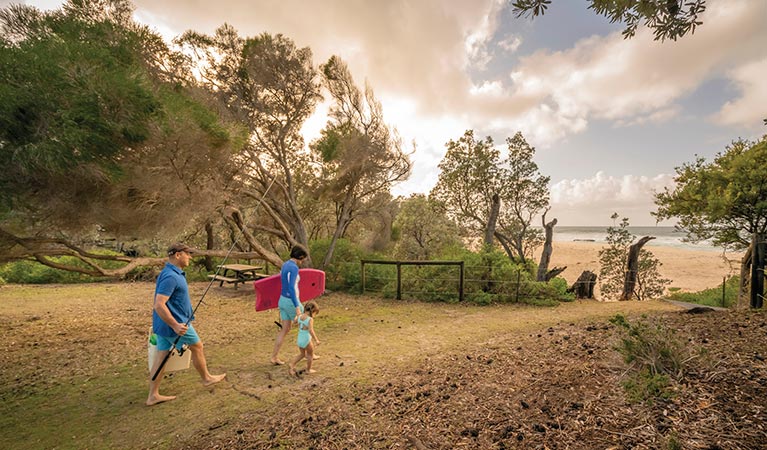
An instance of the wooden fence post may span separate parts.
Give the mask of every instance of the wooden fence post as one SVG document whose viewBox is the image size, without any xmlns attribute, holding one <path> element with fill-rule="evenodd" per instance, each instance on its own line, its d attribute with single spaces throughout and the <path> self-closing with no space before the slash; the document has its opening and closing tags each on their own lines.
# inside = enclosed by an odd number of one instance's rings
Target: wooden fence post
<svg viewBox="0 0 767 450">
<path fill-rule="evenodd" d="M 365 261 L 361 259 L 361 294 L 364 294 L 365 290 Z"/>
<path fill-rule="evenodd" d="M 753 238 L 753 249 L 751 271 L 751 299 L 750 304 L 751 308 L 762 308 L 763 306 L 765 255 L 766 251 L 765 247 L 767 243 L 765 240 L 765 235 L 760 233 L 754 233 Z"/>
<path fill-rule="evenodd" d="M 401 300 L 401 265 L 399 262 L 396 264 L 397 274 L 397 289 L 396 298 L 397 300 Z"/>
</svg>

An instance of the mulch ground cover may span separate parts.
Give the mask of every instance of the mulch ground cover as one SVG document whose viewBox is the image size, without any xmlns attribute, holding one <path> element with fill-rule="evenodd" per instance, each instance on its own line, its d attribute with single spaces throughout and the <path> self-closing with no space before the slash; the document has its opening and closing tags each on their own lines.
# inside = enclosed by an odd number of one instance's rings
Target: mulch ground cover
<svg viewBox="0 0 767 450">
<path fill-rule="evenodd" d="M 302 376 L 286 400 L 265 411 L 255 411 L 180 444 L 179 448 L 252 449 L 364 449 L 390 448 L 439 449 L 754 449 L 767 448 L 767 348 L 767 316 L 761 311 L 705 312 L 707 313 L 671 312 L 643 319 L 675 331 L 694 358 L 686 363 L 683 377 L 671 381 L 668 398 L 654 397 L 644 401 L 630 401 L 623 386 L 632 369 L 615 349 L 623 330 L 608 322 L 564 323 L 532 333 L 500 335 L 489 342 L 477 343 L 472 350 L 426 354 L 406 365 L 383 368 L 365 380 L 340 387 L 321 375 Z"/>
</svg>

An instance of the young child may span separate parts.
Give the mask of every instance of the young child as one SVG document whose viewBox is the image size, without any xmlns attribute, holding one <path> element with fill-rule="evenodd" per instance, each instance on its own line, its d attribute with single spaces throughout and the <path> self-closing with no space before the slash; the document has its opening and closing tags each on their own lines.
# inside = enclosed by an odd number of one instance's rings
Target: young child
<svg viewBox="0 0 767 450">
<path fill-rule="evenodd" d="M 297 317 L 298 330 L 297 343 L 300 352 L 298 356 L 289 363 L 289 371 L 291 375 L 296 376 L 295 366 L 301 359 L 305 357 L 307 361 L 306 373 L 315 373 L 316 371 L 312 369 L 312 364 L 314 357 L 314 345 L 319 345 L 320 342 L 315 333 L 313 326 L 314 317 L 319 313 L 319 307 L 315 302 L 309 301 L 304 306 L 304 312 Z"/>
</svg>

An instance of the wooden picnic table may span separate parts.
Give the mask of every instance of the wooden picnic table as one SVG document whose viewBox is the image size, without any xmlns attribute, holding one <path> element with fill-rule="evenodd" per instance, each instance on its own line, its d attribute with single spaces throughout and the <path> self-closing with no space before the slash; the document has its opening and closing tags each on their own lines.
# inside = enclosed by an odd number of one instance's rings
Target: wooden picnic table
<svg viewBox="0 0 767 450">
<path fill-rule="evenodd" d="M 224 282 L 229 283 L 233 283 L 236 290 L 238 284 L 256 280 L 268 276 L 267 274 L 257 272 L 265 268 L 262 266 L 256 266 L 244 264 L 227 264 L 225 265 L 220 265 L 221 273 L 217 275 L 207 275 L 212 279 L 220 282 L 219 286 L 223 286 Z"/>
</svg>

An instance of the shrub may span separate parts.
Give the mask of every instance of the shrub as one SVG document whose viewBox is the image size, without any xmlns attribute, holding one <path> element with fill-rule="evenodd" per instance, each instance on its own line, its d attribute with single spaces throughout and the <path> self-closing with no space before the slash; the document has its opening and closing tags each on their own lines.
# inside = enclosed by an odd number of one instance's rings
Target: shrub
<svg viewBox="0 0 767 450">
<path fill-rule="evenodd" d="M 9 283 L 26 284 L 77 283 L 91 282 L 100 280 L 102 279 L 81 273 L 61 270 L 49 267 L 34 261 L 15 261 L 0 266 L 0 276 Z M 50 258 L 55 262 L 70 265 L 74 265 L 85 268 L 85 264 L 77 258 L 66 256 Z"/>
<path fill-rule="evenodd" d="M 575 293 L 571 292 L 568 292 L 569 287 L 567 282 L 564 278 L 556 277 L 550 280 L 549 280 L 548 284 L 554 289 L 558 296 L 558 301 L 570 302 L 575 300 Z"/>
<path fill-rule="evenodd" d="M 558 300 L 570 301 L 574 296 L 566 294 L 567 284 L 563 278 L 548 284 L 535 282 L 532 275 L 535 268 L 532 264 L 520 264 L 510 260 L 506 254 L 497 250 L 474 252 L 454 246 L 448 248 L 434 260 L 464 262 L 464 301 L 485 305 L 493 303 L 518 302 L 540 305 L 556 305 Z M 401 293 L 403 298 L 412 298 L 423 301 L 459 302 L 459 271 L 457 266 L 447 265 L 401 265 Z M 390 257 L 365 252 L 347 240 L 338 240 L 333 260 L 326 268 L 326 283 L 329 289 L 345 290 L 357 293 L 361 291 L 360 259 L 378 259 L 391 261 Z M 395 298 L 397 290 L 397 267 L 393 264 L 365 264 L 365 292 L 379 292 L 386 298 Z M 315 261 L 321 260 L 327 252 L 329 240 L 320 240 L 312 243 L 311 248 L 312 256 Z"/>
<path fill-rule="evenodd" d="M 622 331 L 622 337 L 617 347 L 617 351 L 623 356 L 625 362 L 630 365 L 629 379 L 623 384 L 631 401 L 644 401 L 651 402 L 656 399 L 668 398 L 671 394 L 670 387 L 672 380 L 679 381 L 684 377 L 686 363 L 691 360 L 690 353 L 685 344 L 673 331 L 658 324 L 649 324 L 640 320 L 633 323 L 629 322 L 623 315 L 619 314 L 609 320 Z"/>
<path fill-rule="evenodd" d="M 373 252 L 367 252 L 347 239 L 339 239 L 336 243 L 331 261 L 324 269 L 326 276 L 326 287 L 331 290 L 342 290 L 353 293 L 361 292 L 361 270 L 360 260 L 365 259 L 387 259 Z M 388 266 L 370 265 L 366 267 L 366 289 L 381 290 L 392 276 L 393 268 Z M 316 265 L 321 263 L 328 251 L 331 239 L 322 239 L 311 242 L 310 251 L 312 258 Z"/>
<path fill-rule="evenodd" d="M 627 380 L 622 383 L 630 403 L 641 403 L 643 402 L 652 403 L 657 399 L 662 399 L 666 400 L 672 398 L 672 393 L 670 389 L 670 380 L 668 376 L 664 374 L 654 374 L 647 369 L 644 369 Z"/>
<path fill-rule="evenodd" d="M 717 287 L 703 290 L 698 292 L 691 293 L 685 292 L 672 292 L 669 296 L 670 299 L 690 303 L 695 303 L 708 306 L 731 307 L 737 304 L 738 294 L 740 286 L 740 277 L 736 276 L 727 279 L 724 283 L 724 292 L 721 284 Z"/>
<path fill-rule="evenodd" d="M 618 227 L 608 227 L 606 239 L 608 246 L 599 250 L 600 274 L 599 272 L 600 288 L 602 295 L 608 298 L 617 298 L 623 291 L 623 287 L 626 275 L 626 267 L 629 251 L 635 236 L 628 231 L 629 221 L 624 217 Z M 662 295 L 670 280 L 662 278 L 658 270 L 662 263 L 649 251 L 643 248 L 639 251 L 636 286 L 632 295 L 639 300 L 658 297 Z M 618 217 L 617 213 L 612 216 L 613 220 Z"/>
</svg>

